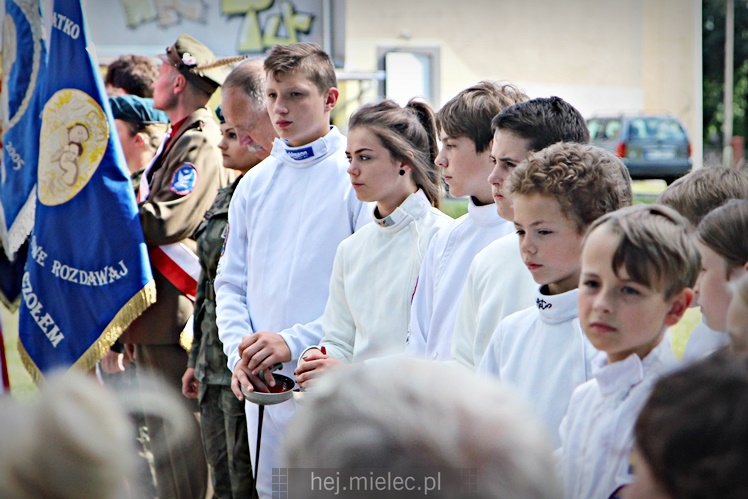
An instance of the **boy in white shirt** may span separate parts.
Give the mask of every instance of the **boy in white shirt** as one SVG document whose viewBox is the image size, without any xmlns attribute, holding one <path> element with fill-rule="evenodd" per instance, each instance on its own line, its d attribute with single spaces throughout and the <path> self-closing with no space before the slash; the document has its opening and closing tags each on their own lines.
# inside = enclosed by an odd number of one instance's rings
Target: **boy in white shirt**
<svg viewBox="0 0 748 499">
<path fill-rule="evenodd" d="M 338 98 L 334 66 L 329 56 L 318 46 L 309 42 L 273 47 L 264 61 L 266 107 L 280 139 L 275 140 L 270 156 L 245 175 L 238 186 L 229 206 L 229 226 L 215 284 L 219 333 L 232 373 L 232 390 L 239 399 L 243 399 L 239 384 L 250 391 L 261 369 L 271 381 L 270 367 L 279 362 L 289 362 L 297 358 L 303 349 L 320 341 L 323 332 L 319 320 L 326 304 L 334 257 L 338 244 L 370 219 L 370 213 L 357 198 L 347 174 L 346 139 L 328 120 Z M 270 497 L 272 492 L 272 469 L 282 467 L 278 451 L 287 423 L 293 413 L 293 401 L 266 407 L 263 429 L 257 488 L 261 498 Z M 254 460 L 258 414 L 257 405 L 246 404 L 250 449 Z M 292 378 L 295 364 L 289 363 L 280 372 Z"/>
<path fill-rule="evenodd" d="M 478 366 L 493 333 L 501 320 L 509 315 L 532 305 L 536 283 L 522 261 L 516 233 L 512 232 L 488 245 L 476 255 L 471 264 L 458 308 L 451 349 L 452 359 L 473 370 Z M 503 186 L 516 166 L 524 160 L 530 152 L 538 151 L 557 142 L 572 142 L 586 144 L 590 139 L 586 121 L 579 111 L 561 98 L 538 98 L 510 106 L 494 117 L 492 121 L 493 139 L 491 150 L 494 167 L 488 178 L 500 217 L 509 221 L 513 221 L 513 211 L 510 200 L 502 195 Z"/>
<path fill-rule="evenodd" d="M 527 95 L 512 85 L 484 81 L 462 91 L 442 107 L 436 115 L 442 148 L 434 163 L 441 168 L 450 193 L 453 197 L 469 197 L 468 212 L 441 230 L 432 238 L 422 264 L 412 301 L 407 350 L 408 355 L 448 361 L 457 306 L 470 263 L 477 252 L 491 242 L 513 230 L 511 224 L 499 216 L 494 208 L 491 187 L 485 180 L 493 167 L 490 148 L 492 138 L 491 119 L 507 106 L 527 100 Z"/>
<path fill-rule="evenodd" d="M 659 196 L 657 202 L 671 207 L 687 219 L 694 230 L 701 221 L 708 213 L 721 206 L 730 199 L 748 199 L 748 176 L 735 169 L 720 166 L 698 169 L 675 181 Z M 710 328 L 703 319 L 690 334 L 682 358 L 683 362 L 691 362 L 700 359 L 729 344 L 729 337 L 726 331 L 718 331 Z M 698 293 L 691 306 L 698 306 L 699 298 Z"/>
<path fill-rule="evenodd" d="M 509 182 L 509 192 L 514 208 L 514 225 L 517 231 L 522 259 L 539 287 L 535 294 L 535 305 L 504 318 L 492 336 L 478 370 L 515 387 L 532 405 L 544 421 L 555 445 L 559 445 L 558 427 L 565 413 L 573 390 L 590 378 L 589 363 L 597 352 L 588 342 L 579 325 L 577 301 L 580 266 L 581 243 L 587 227 L 600 216 L 630 204 L 632 197 L 630 177 L 623 162 L 611 153 L 594 146 L 561 142 L 532 154 L 512 172 Z"/>
<path fill-rule="evenodd" d="M 670 208 L 660 205 L 637 205 L 603 216 L 589 228 L 583 244 L 579 299 L 580 320 L 586 336 L 600 353 L 593 361 L 593 379 L 575 389 L 560 430 L 562 445 L 560 465 L 566 497 L 570 499 L 618 497 L 622 488 L 633 482 L 632 467 L 633 429 L 636 418 L 657 379 L 677 365 L 665 330 L 678 322 L 693 300 L 693 289 L 700 270 L 699 252 L 689 236 L 686 220 Z"/>
</svg>

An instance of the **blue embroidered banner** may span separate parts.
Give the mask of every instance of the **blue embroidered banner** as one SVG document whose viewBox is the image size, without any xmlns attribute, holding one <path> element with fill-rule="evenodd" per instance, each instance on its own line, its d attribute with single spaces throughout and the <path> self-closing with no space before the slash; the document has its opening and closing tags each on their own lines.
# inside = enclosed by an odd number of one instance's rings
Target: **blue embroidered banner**
<svg viewBox="0 0 748 499">
<path fill-rule="evenodd" d="M 55 0 L 51 20 L 48 72 L 54 76 L 45 83 L 38 169 L 36 213 L 25 272 L 22 279 L 19 330 L 22 358 L 36 380 L 51 369 L 61 367 L 90 368 L 99 360 L 127 326 L 155 300 L 155 290 L 133 191 L 100 74 L 90 51 L 80 0 Z"/>
<path fill-rule="evenodd" d="M 0 240 L 7 258 L 13 260 L 18 249 L 26 239 L 33 225 L 35 200 L 34 192 L 39 144 L 40 114 L 42 103 L 40 94 L 46 60 L 46 52 L 43 36 L 39 2 L 34 0 L 5 0 L 5 17 L 3 21 L 2 38 L 3 86 L 0 94 L 3 120 L 3 157 L 0 166 Z"/>
</svg>

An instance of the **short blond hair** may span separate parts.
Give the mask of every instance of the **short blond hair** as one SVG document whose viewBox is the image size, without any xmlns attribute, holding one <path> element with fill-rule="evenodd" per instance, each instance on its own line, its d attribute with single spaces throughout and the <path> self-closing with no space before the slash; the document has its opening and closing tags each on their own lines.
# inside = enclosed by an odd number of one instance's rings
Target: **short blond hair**
<svg viewBox="0 0 748 499">
<path fill-rule="evenodd" d="M 656 202 L 672 207 L 682 215 L 691 223 L 695 228 L 707 214 L 725 203 L 728 199 L 748 199 L 748 176 L 738 170 L 719 166 L 697 169 L 675 181 L 661 193 Z"/>
</svg>

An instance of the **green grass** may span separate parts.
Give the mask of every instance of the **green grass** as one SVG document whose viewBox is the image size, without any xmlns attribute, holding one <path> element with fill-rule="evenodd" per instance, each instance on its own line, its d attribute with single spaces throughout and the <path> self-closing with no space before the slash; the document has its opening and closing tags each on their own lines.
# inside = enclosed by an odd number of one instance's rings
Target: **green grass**
<svg viewBox="0 0 748 499">
<path fill-rule="evenodd" d="M 695 327 L 701 322 L 702 315 L 699 308 L 691 308 L 686 311 L 683 317 L 675 326 L 671 327 L 671 349 L 678 359 L 682 358 L 688 340 Z"/>
<path fill-rule="evenodd" d="M 632 182 L 632 187 L 634 194 L 634 203 L 653 203 L 662 191 L 667 187 L 663 180 L 638 180 Z M 442 211 L 453 218 L 457 218 L 467 212 L 468 202 L 466 198 L 447 198 L 442 201 L 441 210 Z"/>
</svg>

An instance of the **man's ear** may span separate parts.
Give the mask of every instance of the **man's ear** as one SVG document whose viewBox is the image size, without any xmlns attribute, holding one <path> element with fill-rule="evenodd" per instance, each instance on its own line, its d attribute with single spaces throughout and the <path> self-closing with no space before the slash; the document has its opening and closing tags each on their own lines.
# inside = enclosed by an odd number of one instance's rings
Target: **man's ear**
<svg viewBox="0 0 748 499">
<path fill-rule="evenodd" d="M 336 106 L 339 95 L 339 90 L 335 87 L 330 87 L 327 91 L 325 98 L 325 110 L 330 111 Z"/>
<path fill-rule="evenodd" d="M 182 73 L 177 73 L 174 79 L 173 92 L 175 95 L 179 95 L 180 93 L 184 92 L 188 83 L 186 78 Z"/>
<path fill-rule="evenodd" d="M 685 288 L 677 294 L 672 300 L 670 308 L 667 313 L 665 319 L 664 324 L 669 327 L 678 323 L 688 309 L 694 298 L 694 291 L 690 288 Z"/>
</svg>

